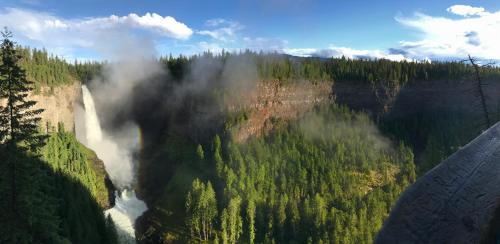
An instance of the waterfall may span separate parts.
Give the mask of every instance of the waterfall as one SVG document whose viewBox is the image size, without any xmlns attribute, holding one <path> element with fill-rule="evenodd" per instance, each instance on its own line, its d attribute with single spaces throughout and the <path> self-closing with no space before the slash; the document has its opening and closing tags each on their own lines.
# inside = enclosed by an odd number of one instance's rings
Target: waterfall
<svg viewBox="0 0 500 244">
<path fill-rule="evenodd" d="M 135 232 L 134 225 L 135 221 L 147 208 L 144 202 L 136 198 L 135 192 L 133 190 L 134 174 L 133 159 L 130 148 L 126 148 L 122 147 L 102 130 L 100 124 L 96 111 L 94 101 L 90 92 L 84 84 L 82 88 L 83 101 L 84 105 L 85 135 L 86 146 L 95 151 L 97 155 L 104 163 L 107 172 L 113 183 L 118 189 L 115 200 L 115 207 L 105 211 L 106 216 L 109 214 L 115 223 L 119 235 L 120 243 L 135 243 Z M 137 134 L 136 139 L 139 139 Z"/>
</svg>

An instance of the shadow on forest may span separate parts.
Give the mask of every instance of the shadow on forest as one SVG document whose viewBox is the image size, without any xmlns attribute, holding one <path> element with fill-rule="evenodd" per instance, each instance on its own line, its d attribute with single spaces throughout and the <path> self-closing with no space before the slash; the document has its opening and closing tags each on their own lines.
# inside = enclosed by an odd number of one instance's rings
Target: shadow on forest
<svg viewBox="0 0 500 244">
<path fill-rule="evenodd" d="M 0 243 L 116 243 L 116 234 L 112 225 L 105 217 L 102 208 L 87 188 L 78 180 L 62 171 L 73 169 L 55 170 L 46 162 L 37 157 L 30 155 L 16 146 L 0 146 L 0 195 L 0 207 L 4 210 L 0 214 Z M 12 172 L 16 172 L 15 177 L 16 187 L 12 188 Z M 16 170 L 11 170 L 14 161 Z M 15 197 L 12 197 L 14 191 Z"/>
</svg>

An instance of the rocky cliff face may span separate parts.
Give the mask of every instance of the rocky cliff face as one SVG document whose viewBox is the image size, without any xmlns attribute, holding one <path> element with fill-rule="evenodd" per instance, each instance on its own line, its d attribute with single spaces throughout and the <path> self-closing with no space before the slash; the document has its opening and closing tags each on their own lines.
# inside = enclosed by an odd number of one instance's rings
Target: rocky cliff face
<svg viewBox="0 0 500 244">
<path fill-rule="evenodd" d="M 35 109 L 45 109 L 41 115 L 43 125 L 57 126 L 58 123 L 63 123 L 66 130 L 75 133 L 75 115 L 76 104 L 80 102 L 81 98 L 81 87 L 79 82 L 75 82 L 70 85 L 61 86 L 51 89 L 48 87 L 42 87 L 40 92 L 37 94 L 33 93 L 28 95 L 27 99 L 36 101 Z M 99 184 L 98 191 L 99 192 L 96 200 L 102 208 L 107 209 L 111 208 L 114 204 L 114 191 L 115 189 L 106 172 L 104 164 L 96 155 L 93 151 L 87 148 L 85 152 L 90 164 L 96 175 L 99 181 L 103 182 L 105 184 Z"/>
<path fill-rule="evenodd" d="M 44 86 L 39 94 L 31 94 L 27 97 L 30 100 L 38 101 L 34 108 L 39 109 L 44 109 L 44 111 L 41 115 L 43 123 L 44 124 L 50 123 L 53 127 L 59 123 L 63 123 L 67 131 L 74 132 L 75 124 L 74 106 L 81 96 L 80 84 L 77 82 L 72 83 L 74 84 L 64 86 L 56 87 L 52 89 Z"/>
<path fill-rule="evenodd" d="M 244 101 L 238 105 L 233 104 L 228 106 L 229 112 L 243 111 L 245 113 L 244 120 L 239 122 L 233 129 L 233 137 L 236 141 L 241 142 L 252 136 L 258 136 L 272 129 L 276 121 L 282 120 L 286 121 L 294 119 L 313 108 L 316 105 L 329 101 L 332 93 L 332 84 L 328 82 L 311 83 L 306 81 L 293 83 L 286 85 L 282 85 L 277 81 L 265 81 L 259 83 L 252 91 L 241 94 L 240 100 Z"/>
<path fill-rule="evenodd" d="M 393 116 L 405 116 L 419 111 L 431 109 L 435 111 L 441 110 L 477 113 L 481 109 L 477 95 L 477 84 L 471 80 L 463 81 L 421 81 L 408 83 L 402 86 L 386 84 L 380 84 L 375 86 L 367 83 L 345 82 L 337 82 L 334 86 L 333 90 L 335 99 L 337 103 L 344 104 L 355 110 L 363 110 L 373 115 L 380 116 L 384 115 Z M 484 89 L 486 97 L 488 109 L 491 114 L 496 113 L 499 107 L 500 89 L 500 81 L 488 81 Z"/>
<path fill-rule="evenodd" d="M 72 84 L 53 88 L 46 87 L 42 87 L 39 93 L 32 93 L 28 94 L 27 100 L 31 100 L 37 102 L 33 109 L 42 109 L 44 110 L 40 116 L 42 120 L 42 123 L 45 127 L 48 123 L 52 126 L 56 126 L 60 123 L 63 123 L 66 131 L 73 132 L 75 131 L 75 105 L 79 100 L 81 96 L 81 89 L 79 81 Z M 0 102 L 1 107 L 6 105 L 6 101 L 4 100 Z"/>
</svg>

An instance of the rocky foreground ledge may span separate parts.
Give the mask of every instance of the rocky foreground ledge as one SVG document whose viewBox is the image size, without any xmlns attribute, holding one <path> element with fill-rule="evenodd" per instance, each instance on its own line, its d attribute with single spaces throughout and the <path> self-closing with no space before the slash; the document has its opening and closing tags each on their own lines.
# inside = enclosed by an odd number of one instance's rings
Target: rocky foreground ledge
<svg viewBox="0 0 500 244">
<path fill-rule="evenodd" d="M 382 229 L 376 238 L 375 243 L 482 243 L 494 242 L 494 236 L 500 229 L 496 223 L 500 212 L 500 123 L 499 122 L 478 137 L 423 176 L 405 191 L 391 212 Z"/>
</svg>

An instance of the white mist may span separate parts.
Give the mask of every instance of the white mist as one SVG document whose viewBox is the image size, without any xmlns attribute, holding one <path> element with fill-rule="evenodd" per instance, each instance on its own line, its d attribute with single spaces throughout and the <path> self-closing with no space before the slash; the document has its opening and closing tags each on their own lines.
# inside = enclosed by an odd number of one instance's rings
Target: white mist
<svg viewBox="0 0 500 244">
<path fill-rule="evenodd" d="M 85 134 L 78 137 L 84 137 L 81 141 L 88 147 L 96 152 L 97 156 L 103 161 L 107 172 L 113 183 L 118 189 L 116 193 L 115 206 L 111 209 L 105 211 L 106 216 L 109 214 L 115 223 L 119 235 L 120 243 L 135 243 L 135 230 L 134 225 L 135 221 L 147 208 L 144 202 L 136 198 L 135 192 L 133 190 L 133 182 L 135 182 L 135 176 L 133 160 L 131 148 L 133 148 L 137 145 L 131 145 L 127 148 L 122 147 L 110 137 L 106 135 L 106 133 L 102 131 L 92 95 L 86 86 L 83 84 L 82 89 L 84 108 L 84 124 Z M 130 132 L 135 133 L 136 142 L 139 140 L 137 128 L 131 127 Z"/>
</svg>

